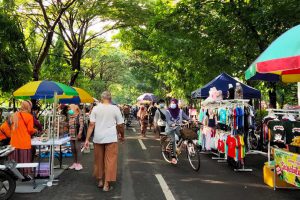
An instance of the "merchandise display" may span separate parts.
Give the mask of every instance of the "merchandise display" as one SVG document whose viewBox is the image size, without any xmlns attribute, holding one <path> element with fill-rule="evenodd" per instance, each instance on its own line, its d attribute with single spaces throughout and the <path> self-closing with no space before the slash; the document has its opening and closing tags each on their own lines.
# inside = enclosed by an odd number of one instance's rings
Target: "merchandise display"
<svg viewBox="0 0 300 200">
<path fill-rule="evenodd" d="M 244 159 L 246 155 L 246 145 L 244 137 L 245 137 L 245 130 L 249 130 L 249 126 L 252 126 L 254 121 L 253 108 L 247 102 L 250 100 L 223 100 L 204 104 L 200 110 L 199 120 L 202 125 L 200 132 L 200 136 L 203 149 L 209 151 L 214 151 L 218 152 L 219 157 L 221 160 L 221 154 L 224 155 L 223 159 L 227 161 L 236 170 L 240 170 L 251 171 L 244 168 Z"/>
<path fill-rule="evenodd" d="M 266 181 L 265 168 L 264 169 L 264 175 L 265 183 L 269 185 L 274 187 L 274 190 L 278 188 L 300 188 L 300 155 L 298 151 L 300 146 L 300 134 L 299 136 L 300 125 L 299 121 L 295 121 L 299 115 L 299 110 L 268 109 L 269 113 L 264 119 L 263 138 L 265 143 L 268 143 L 268 163 L 271 167 L 271 163 L 275 171 L 273 174 L 273 180 L 271 184 L 270 181 Z M 270 161 L 272 157 L 275 161 Z"/>
</svg>

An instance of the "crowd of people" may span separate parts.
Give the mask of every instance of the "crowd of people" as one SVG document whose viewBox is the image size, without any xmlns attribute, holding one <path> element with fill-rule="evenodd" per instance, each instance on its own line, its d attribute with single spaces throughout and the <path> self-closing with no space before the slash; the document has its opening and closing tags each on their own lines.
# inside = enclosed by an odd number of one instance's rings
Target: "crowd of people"
<svg viewBox="0 0 300 200">
<path fill-rule="evenodd" d="M 101 98 L 101 102 L 93 107 L 83 109 L 79 106 L 74 104 L 67 105 L 61 104 L 57 109 L 61 119 L 59 123 L 59 134 L 70 136 L 70 141 L 73 158 L 73 162 L 69 168 L 78 171 L 83 170 L 82 157 L 82 149 L 89 148 L 91 137 L 94 144 L 94 175 L 98 181 L 97 186 L 105 191 L 110 191 L 112 188 L 110 183 L 116 181 L 117 171 L 118 145 L 119 141 L 124 142 L 124 121 L 132 116 L 137 119 L 141 127 L 141 136 L 146 137 L 148 127 L 158 137 L 165 133 L 169 134 L 172 141 L 172 163 L 177 164 L 176 154 L 175 135 L 179 135 L 179 126 L 183 120 L 190 120 L 184 111 L 180 108 L 176 99 L 172 99 L 168 107 L 165 100 L 161 99 L 155 103 L 140 104 L 139 106 L 131 106 L 129 105 L 117 106 L 112 103 L 112 98 L 110 92 L 103 92 Z M 10 160 L 14 160 L 18 163 L 33 163 L 36 155 L 35 147 L 31 145 L 32 138 L 35 136 L 47 135 L 47 130 L 43 130 L 43 127 L 39 121 L 39 117 L 42 112 L 40 106 L 33 104 L 30 100 L 21 101 L 20 107 L 17 111 L 3 119 L 0 128 L 0 141 L 2 146 L 9 144 L 16 149 L 9 157 Z M 32 179 L 32 169 L 21 169 L 21 172 L 25 178 L 23 181 L 28 181 Z M 90 119 L 88 125 L 85 119 Z"/>
</svg>

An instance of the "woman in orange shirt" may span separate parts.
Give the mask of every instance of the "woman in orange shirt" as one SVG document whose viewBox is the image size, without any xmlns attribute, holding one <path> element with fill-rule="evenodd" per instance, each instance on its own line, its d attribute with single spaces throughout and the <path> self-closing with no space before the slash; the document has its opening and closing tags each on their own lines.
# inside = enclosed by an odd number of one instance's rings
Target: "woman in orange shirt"
<svg viewBox="0 0 300 200">
<path fill-rule="evenodd" d="M 11 143 L 10 141 L 11 146 L 15 147 L 15 151 L 9 156 L 11 160 L 13 160 L 17 162 L 18 163 L 31 163 L 32 156 L 31 149 L 31 137 L 34 133 L 38 132 L 34 129 L 34 121 L 33 117 L 31 113 L 32 103 L 29 101 L 23 101 L 20 110 L 14 114 L 13 118 L 13 122 L 11 134 Z M 26 180 L 30 180 L 31 169 L 21 169 L 20 171 L 24 176 Z"/>
<path fill-rule="evenodd" d="M 0 127 L 0 146 L 4 146 L 9 144 L 10 143 L 11 133 L 12 125 L 12 121 L 11 116 L 8 116 L 5 121 Z"/>
</svg>

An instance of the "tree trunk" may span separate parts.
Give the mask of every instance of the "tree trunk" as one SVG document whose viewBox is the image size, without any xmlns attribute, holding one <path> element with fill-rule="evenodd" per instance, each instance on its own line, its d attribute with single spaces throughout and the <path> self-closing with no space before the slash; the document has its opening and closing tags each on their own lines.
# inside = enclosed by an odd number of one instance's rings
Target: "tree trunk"
<svg viewBox="0 0 300 200">
<path fill-rule="evenodd" d="M 76 80 L 77 79 L 81 69 L 81 60 L 83 52 L 83 48 L 79 47 L 81 48 L 78 48 L 78 50 L 76 50 L 72 56 L 71 61 L 72 69 L 73 73 L 71 77 L 71 79 L 69 85 L 72 86 L 75 84 Z"/>
<path fill-rule="evenodd" d="M 46 40 L 45 45 L 43 49 L 41 54 L 40 55 L 37 59 L 34 65 L 33 72 L 33 77 L 34 81 L 38 81 L 39 79 L 39 74 L 41 67 L 43 63 L 43 62 L 48 54 L 52 41 L 54 33 L 54 30 L 51 29 L 48 33 L 46 37 Z"/>
</svg>

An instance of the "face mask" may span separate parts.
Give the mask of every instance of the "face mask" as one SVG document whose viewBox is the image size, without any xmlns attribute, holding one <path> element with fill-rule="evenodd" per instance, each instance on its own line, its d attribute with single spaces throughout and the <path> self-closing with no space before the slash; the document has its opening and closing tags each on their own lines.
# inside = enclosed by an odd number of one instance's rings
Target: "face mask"
<svg viewBox="0 0 300 200">
<path fill-rule="evenodd" d="M 170 106 L 171 109 L 176 109 L 177 107 L 177 105 L 172 103 Z"/>
<path fill-rule="evenodd" d="M 162 103 L 158 106 L 160 106 L 160 108 L 164 108 L 165 106 L 166 105 Z"/>
<path fill-rule="evenodd" d="M 68 114 L 70 115 L 74 115 L 74 111 L 72 110 L 68 110 Z"/>
</svg>

